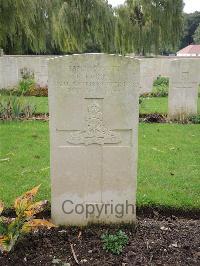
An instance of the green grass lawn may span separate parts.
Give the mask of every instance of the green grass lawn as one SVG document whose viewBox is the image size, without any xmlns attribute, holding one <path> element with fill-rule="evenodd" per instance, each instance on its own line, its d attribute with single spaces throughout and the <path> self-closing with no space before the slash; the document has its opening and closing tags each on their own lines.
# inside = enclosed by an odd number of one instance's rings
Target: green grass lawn
<svg viewBox="0 0 200 266">
<path fill-rule="evenodd" d="M 168 98 L 166 97 L 154 97 L 150 98 L 144 98 L 144 99 L 140 107 L 140 113 L 142 114 L 159 113 L 163 114 L 167 114 L 168 108 Z M 36 106 L 36 113 L 48 113 L 48 97 L 36 97 L 32 96 L 30 97 L 26 97 L 27 100 L 35 104 Z M 200 96 L 198 99 L 198 112 L 200 115 Z M 9 97 L 7 96 L 2 96 L 5 97 Z"/>
<path fill-rule="evenodd" d="M 140 106 L 140 113 L 143 114 L 157 113 L 166 114 L 168 113 L 168 97 L 153 97 L 151 98 L 145 98 Z M 198 112 L 200 115 L 200 96 L 198 99 Z"/>
<path fill-rule="evenodd" d="M 36 105 L 36 112 L 39 113 L 47 113 L 49 112 L 48 107 L 48 97 L 36 97 L 32 96 L 30 97 L 25 97 L 29 100 Z"/>
<path fill-rule="evenodd" d="M 27 101 L 28 102 L 32 103 L 36 105 L 36 113 L 47 113 L 49 112 L 48 107 L 48 97 L 40 97 L 31 96 L 27 97 L 24 97 Z M 4 96 L 0 96 L 3 98 L 10 97 L 8 96 L 2 95 Z"/>
<path fill-rule="evenodd" d="M 144 98 L 143 101 L 140 106 L 140 113 L 142 114 L 159 113 L 163 114 L 167 114 L 168 110 L 168 98 L 166 97 L 154 97 L 150 98 Z"/>
<path fill-rule="evenodd" d="M 200 208 L 200 125 L 159 124 L 140 124 L 139 129 L 139 156 L 138 185 L 137 202 L 138 206 L 162 206 L 189 209 Z M 50 199 L 50 192 L 49 143 L 48 122 L 30 121 L 24 122 L 0 122 L 0 199 L 6 202 L 6 206 L 10 207 L 15 197 L 36 185 L 42 184 L 39 199 Z"/>
</svg>

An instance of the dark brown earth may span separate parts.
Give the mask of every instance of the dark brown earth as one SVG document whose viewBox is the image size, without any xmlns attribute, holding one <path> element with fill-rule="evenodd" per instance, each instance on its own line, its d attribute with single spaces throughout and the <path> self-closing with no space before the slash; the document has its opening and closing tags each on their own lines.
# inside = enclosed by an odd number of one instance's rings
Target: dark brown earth
<svg viewBox="0 0 200 266">
<path fill-rule="evenodd" d="M 140 122 L 153 123 L 166 123 L 167 121 L 167 117 L 165 115 L 159 114 L 140 114 Z M 27 118 L 23 116 L 20 117 L 16 120 L 24 121 L 31 120 L 35 120 L 48 121 L 49 119 L 49 115 L 48 113 L 46 114 L 36 114 L 28 118 Z M 11 119 L 7 119 L 0 117 L 0 120 L 6 121 L 9 120 L 13 120 Z"/>
<path fill-rule="evenodd" d="M 168 122 L 167 120 L 167 116 L 160 114 L 140 114 L 140 122 L 151 123 L 164 123 Z"/>
<path fill-rule="evenodd" d="M 0 255 L 0 265 L 4 266 L 33 265 L 43 266 L 48 265 L 77 265 L 76 258 L 80 265 L 137 265 L 200 265 L 200 223 L 195 214 L 192 218 L 183 218 L 172 215 L 168 217 L 161 215 L 157 211 L 153 211 L 147 218 L 144 212 L 139 213 L 138 219 L 136 227 L 130 225 L 128 226 L 123 225 L 119 226 L 91 226 L 84 228 L 71 227 L 63 228 L 58 228 L 47 231 L 40 231 L 28 235 L 19 241 L 15 248 L 15 250 L 5 257 Z M 120 229 L 123 230 L 129 236 L 129 243 L 124 249 L 123 253 L 119 256 L 108 253 L 102 249 L 101 235 L 106 232 L 113 233 Z M 74 256 L 72 250 L 75 254 Z"/>
<path fill-rule="evenodd" d="M 190 124 L 195 123 L 189 120 L 191 119 L 187 119 L 184 121 L 172 121 L 168 120 L 167 115 L 155 113 L 153 114 L 140 114 L 139 117 L 139 122 L 148 123 L 170 123 L 185 124 Z M 49 114 L 47 113 L 45 114 L 36 114 L 32 116 L 29 117 L 29 118 L 22 116 L 16 119 L 16 120 L 23 121 L 31 120 L 49 121 Z M 5 121 L 10 121 L 13 119 L 11 118 L 9 119 L 0 117 L 0 120 Z"/>
<path fill-rule="evenodd" d="M 48 121 L 49 119 L 49 114 L 37 114 L 33 115 L 28 118 L 24 116 L 20 116 L 20 117 L 15 119 L 9 118 L 0 117 L 0 120 L 5 121 L 9 121 L 16 120 L 20 121 L 35 120 Z"/>
</svg>

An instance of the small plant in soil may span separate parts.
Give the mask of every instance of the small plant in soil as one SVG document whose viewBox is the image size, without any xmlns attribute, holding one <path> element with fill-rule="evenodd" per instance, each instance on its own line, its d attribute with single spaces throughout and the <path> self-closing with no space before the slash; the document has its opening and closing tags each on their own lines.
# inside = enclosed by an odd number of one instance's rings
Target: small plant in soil
<svg viewBox="0 0 200 266">
<path fill-rule="evenodd" d="M 121 253 L 122 253 L 124 247 L 127 245 L 128 241 L 128 236 L 121 230 L 114 234 L 104 234 L 101 236 L 103 244 L 103 249 L 107 251 L 107 252 L 111 252 L 112 254 L 119 255 Z"/>
<path fill-rule="evenodd" d="M 37 230 L 38 228 L 43 227 L 50 229 L 50 228 L 55 227 L 55 225 L 46 220 L 40 219 L 35 219 L 35 214 L 39 213 L 45 209 L 47 201 L 34 202 L 34 199 L 38 191 L 39 186 L 27 192 L 22 195 L 15 200 L 14 207 L 16 214 L 16 218 L 11 218 L 5 217 L 1 215 L 4 209 L 4 204 L 0 201 L 0 250 L 3 254 L 7 253 L 11 251 L 15 245 L 17 241 L 22 235 L 31 231 Z"/>
</svg>

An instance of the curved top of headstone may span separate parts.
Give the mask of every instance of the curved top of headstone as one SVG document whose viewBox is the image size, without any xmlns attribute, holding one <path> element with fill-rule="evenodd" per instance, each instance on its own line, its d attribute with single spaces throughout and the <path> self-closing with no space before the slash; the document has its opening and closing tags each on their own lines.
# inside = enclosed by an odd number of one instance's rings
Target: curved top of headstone
<svg viewBox="0 0 200 266">
<path fill-rule="evenodd" d="M 200 59 L 198 58 L 178 58 L 176 59 L 171 61 L 171 81 L 174 82 L 191 83 L 195 83 L 200 81 L 199 75 L 200 69 Z"/>
<path fill-rule="evenodd" d="M 120 55 L 109 54 L 99 53 L 91 53 L 87 54 L 77 54 L 61 56 L 49 59 L 49 82 L 54 82 L 66 84 L 66 78 L 69 85 L 69 80 L 75 82 L 92 82 L 97 82 L 102 83 L 109 82 L 124 82 L 134 84 L 139 82 L 139 64 L 140 60 Z M 53 72 L 54 79 L 51 78 Z"/>
<path fill-rule="evenodd" d="M 138 61 L 138 62 L 142 59 L 132 57 L 130 56 L 126 56 L 115 54 L 97 53 L 86 53 L 82 54 L 76 54 L 68 55 L 56 56 L 47 60 L 52 61 L 71 59 L 75 60 L 77 57 L 77 60 L 82 58 L 86 59 L 87 58 L 91 60 L 91 58 L 96 58 L 94 59 L 103 58 L 115 58 L 123 60 L 129 60 L 131 62 L 133 60 L 134 61 Z M 131 60 L 129 59 L 133 59 Z"/>
</svg>

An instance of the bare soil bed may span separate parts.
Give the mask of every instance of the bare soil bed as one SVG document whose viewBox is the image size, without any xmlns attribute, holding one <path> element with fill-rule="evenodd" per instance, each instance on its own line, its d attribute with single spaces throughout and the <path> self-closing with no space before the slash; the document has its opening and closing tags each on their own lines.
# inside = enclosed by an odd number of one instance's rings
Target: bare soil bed
<svg viewBox="0 0 200 266">
<path fill-rule="evenodd" d="M 81 264 L 82 265 L 148 265 L 200 265 L 200 221 L 195 214 L 192 218 L 178 217 L 173 215 L 165 216 L 155 212 L 145 214 L 144 212 L 139 214 L 136 226 L 131 225 L 127 226 L 123 225 L 115 226 L 89 226 L 85 228 L 71 227 L 66 228 L 62 227 L 47 231 L 39 231 L 28 235 L 21 239 L 13 251 L 7 256 L 0 256 L 0 265 L 5 266 L 38 265 L 36 266 L 55 265 L 61 265 L 65 266 Z M 122 255 L 113 255 L 103 250 L 101 239 L 101 235 L 106 232 L 113 233 L 120 229 L 122 230 L 129 236 L 129 243 L 124 249 Z"/>
</svg>

